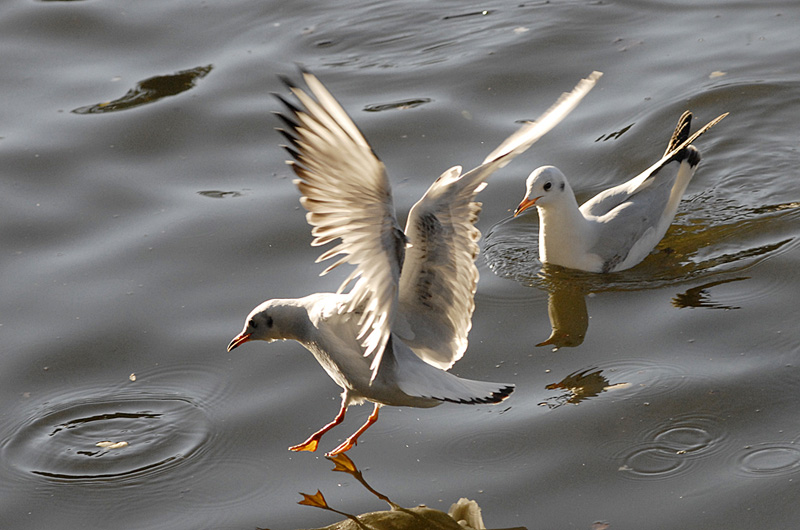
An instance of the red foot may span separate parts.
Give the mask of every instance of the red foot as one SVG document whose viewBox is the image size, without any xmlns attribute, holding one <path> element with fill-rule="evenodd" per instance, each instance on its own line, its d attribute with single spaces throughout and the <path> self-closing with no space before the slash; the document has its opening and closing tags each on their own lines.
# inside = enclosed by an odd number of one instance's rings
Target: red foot
<svg viewBox="0 0 800 530">
<path fill-rule="evenodd" d="M 312 452 L 316 451 L 318 444 L 318 439 L 310 439 L 302 443 L 288 448 L 289 450 L 297 452 L 302 451 L 307 451 Z"/>
</svg>

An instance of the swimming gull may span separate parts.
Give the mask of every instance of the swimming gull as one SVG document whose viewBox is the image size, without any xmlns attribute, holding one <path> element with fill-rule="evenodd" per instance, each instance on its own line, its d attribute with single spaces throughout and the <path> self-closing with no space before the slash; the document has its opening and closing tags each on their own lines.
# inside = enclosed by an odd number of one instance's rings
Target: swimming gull
<svg viewBox="0 0 800 530">
<path fill-rule="evenodd" d="M 341 254 L 341 258 L 322 274 L 345 262 L 356 266 L 337 293 L 316 293 L 303 298 L 267 300 L 249 313 L 243 331 L 229 343 L 228 352 L 250 340 L 295 340 L 309 350 L 330 376 L 344 390 L 340 409 L 335 419 L 300 444 L 289 448 L 294 451 L 315 451 L 323 434 L 343 421 L 348 405 L 371 401 L 375 408 L 364 425 L 327 455 L 335 455 L 353 448 L 361 434 L 376 421 L 381 405 L 431 407 L 446 402 L 471 404 L 500 402 L 511 394 L 514 385 L 465 380 L 446 371 L 465 353 L 479 274 L 475 264 L 480 233 L 474 225 L 482 205 L 474 200 L 489 176 L 528 148 L 571 112 L 602 74 L 594 71 L 535 121 L 527 121 L 476 168 L 464 174 L 459 165 L 444 172 L 411 209 L 404 232 L 396 220 L 389 183 L 383 165 L 347 113 L 314 75 L 303 71 L 306 91 L 283 79 L 299 105 L 278 96 L 289 111 L 280 117 L 286 129 L 279 129 L 289 141 L 290 164 L 298 178 L 296 182 L 316 246 L 339 240 L 338 244 L 318 257 L 318 262 Z"/>
<path fill-rule="evenodd" d="M 540 217 L 539 234 L 539 254 L 541 262 L 592 272 L 611 272 L 624 270 L 639 264 L 662 239 L 675 216 L 680 200 L 700 161 L 700 152 L 691 144 L 701 135 L 725 117 L 727 112 L 713 120 L 689 137 L 692 114 L 687 110 L 680 118 L 663 157 L 635 178 L 600 193 L 579 207 L 572 189 L 563 173 L 554 166 L 545 166 L 535 169 L 526 180 L 526 195 L 514 212 L 515 217 L 535 204 Z"/>
</svg>

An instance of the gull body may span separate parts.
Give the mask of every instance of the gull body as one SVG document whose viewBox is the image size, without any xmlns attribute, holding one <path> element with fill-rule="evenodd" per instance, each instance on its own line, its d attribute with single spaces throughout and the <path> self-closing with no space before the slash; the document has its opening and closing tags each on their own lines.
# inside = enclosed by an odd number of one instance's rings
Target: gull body
<svg viewBox="0 0 800 530">
<path fill-rule="evenodd" d="M 585 271 L 605 273 L 626 270 L 640 263 L 662 239 L 674 218 L 681 199 L 701 159 L 700 153 L 691 143 L 728 114 L 723 114 L 689 137 L 692 114 L 687 111 L 681 117 L 663 157 L 644 172 L 628 181 L 604 191 L 579 206 L 567 179 L 557 167 L 545 166 L 533 170 L 526 182 L 526 195 L 515 211 L 515 216 L 535 205 L 540 216 L 539 235 L 539 253 L 541 262 Z"/>
<path fill-rule="evenodd" d="M 396 221 L 388 179 L 384 167 L 351 119 L 317 78 L 306 72 L 302 73 L 308 92 L 286 81 L 299 106 L 280 97 L 288 110 L 282 118 L 293 170 L 314 238 L 312 245 L 337 244 L 318 258 L 318 262 L 340 255 L 339 260 L 322 273 L 346 262 L 355 268 L 336 293 L 317 293 L 303 298 L 269 300 L 256 307 L 247 318 L 243 331 L 228 344 L 229 351 L 251 340 L 296 340 L 312 353 L 333 380 L 343 388 L 341 408 L 335 419 L 291 450 L 315 451 L 323 434 L 343 421 L 348 405 L 370 401 L 375 408 L 365 424 L 329 454 L 334 455 L 351 449 L 365 430 L 377 420 L 381 405 L 431 407 L 446 402 L 471 404 L 500 402 L 510 395 L 514 385 L 467 380 L 446 372 L 466 351 L 478 274 L 475 264 L 480 233 L 475 226 L 481 204 L 474 201 L 489 175 L 523 152 L 571 112 L 602 74 L 595 72 L 562 97 L 535 122 L 527 122 L 499 146 L 476 168 L 463 174 L 460 165 L 443 172 L 411 210 L 404 231 Z"/>
</svg>

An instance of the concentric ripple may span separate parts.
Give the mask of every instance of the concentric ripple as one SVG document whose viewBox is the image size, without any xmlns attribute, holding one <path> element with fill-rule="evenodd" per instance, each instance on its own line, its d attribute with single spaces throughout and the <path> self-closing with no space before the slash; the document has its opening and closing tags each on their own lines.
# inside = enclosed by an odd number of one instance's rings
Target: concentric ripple
<svg viewBox="0 0 800 530">
<path fill-rule="evenodd" d="M 19 429 L 4 449 L 4 460 L 21 471 L 54 480 L 99 481 L 117 480 L 160 472 L 179 463 L 194 453 L 207 437 L 209 430 L 204 412 L 190 400 L 173 396 L 140 395 L 120 397 L 113 399 L 86 398 L 56 405 L 38 413 Z"/>
<path fill-rule="evenodd" d="M 666 393 L 673 393 L 678 391 L 690 378 L 687 372 L 679 366 L 658 363 L 642 359 L 627 359 L 601 363 L 595 366 L 609 382 L 610 385 L 624 385 L 613 395 L 621 397 L 636 395 L 644 392 L 648 397 Z"/>
<path fill-rule="evenodd" d="M 671 477 L 688 471 L 697 459 L 707 457 L 722 450 L 728 442 L 729 438 L 719 418 L 706 415 L 688 415 L 680 418 L 670 418 L 643 435 L 643 440 L 635 445 L 617 453 L 613 458 L 621 463 L 619 469 L 627 478 L 642 479 L 658 479 Z"/>
<path fill-rule="evenodd" d="M 789 475 L 800 471 L 800 446 L 793 443 L 765 443 L 746 448 L 736 456 L 736 469 L 739 474 L 752 477 L 768 477 Z"/>
</svg>

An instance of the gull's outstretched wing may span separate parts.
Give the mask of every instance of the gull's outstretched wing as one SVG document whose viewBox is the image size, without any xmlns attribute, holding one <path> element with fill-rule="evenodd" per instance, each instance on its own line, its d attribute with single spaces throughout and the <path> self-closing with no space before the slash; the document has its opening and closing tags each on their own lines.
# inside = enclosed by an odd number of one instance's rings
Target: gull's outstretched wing
<svg viewBox="0 0 800 530">
<path fill-rule="evenodd" d="M 494 172 L 522 153 L 569 114 L 591 89 L 602 74 L 594 71 L 588 78 L 580 81 L 573 91 L 563 94 L 558 101 L 535 121 L 526 123 L 490 154 L 480 166 L 462 175 L 460 166 L 451 168 L 439 177 L 410 211 L 405 233 L 409 242 L 400 279 L 398 314 L 394 332 L 425 361 L 443 369 L 449 369 L 466 351 L 474 304 L 474 295 L 479 275 L 475 263 L 479 250 L 480 232 L 474 225 L 482 206 L 474 198 L 486 184 L 485 180 Z"/>
<path fill-rule="evenodd" d="M 308 92 L 284 80 L 300 104 L 299 108 L 279 96 L 288 109 L 285 115 L 279 114 L 287 127 L 281 131 L 292 144 L 286 147 L 294 160 L 288 162 L 298 177 L 296 183 L 302 195 L 300 202 L 308 212 L 305 218 L 312 227 L 313 245 L 318 246 L 339 240 L 336 245 L 319 256 L 318 262 L 337 256 L 342 256 L 322 274 L 343 263 L 353 264 L 355 268 L 339 289 L 340 293 L 354 280 L 347 303 L 340 308 L 343 313 L 358 309 L 361 314 L 358 337 L 365 349 L 364 356 L 375 354 L 372 365 L 374 377 L 390 332 L 397 299 L 397 291 L 406 240 L 395 217 L 390 188 L 384 166 L 345 111 L 316 77 L 309 73 L 302 72 Z"/>
</svg>

